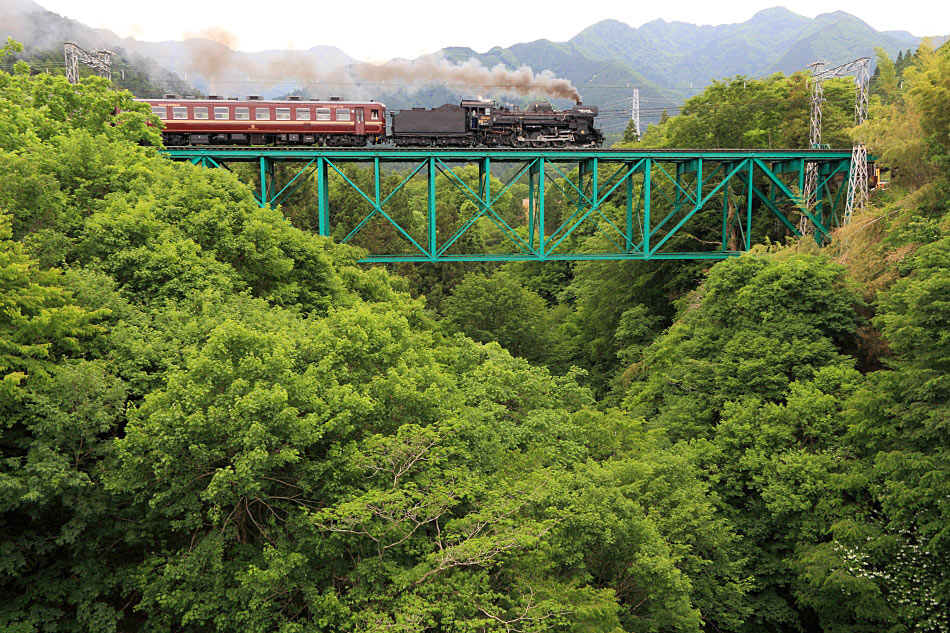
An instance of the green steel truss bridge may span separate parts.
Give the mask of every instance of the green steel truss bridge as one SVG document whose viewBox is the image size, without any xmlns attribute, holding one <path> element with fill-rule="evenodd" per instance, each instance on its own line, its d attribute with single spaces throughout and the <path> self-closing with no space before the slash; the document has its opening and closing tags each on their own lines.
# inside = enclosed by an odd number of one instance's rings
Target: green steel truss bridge
<svg viewBox="0 0 950 633">
<path fill-rule="evenodd" d="M 821 244 L 843 220 L 852 150 L 653 150 L 393 149 L 182 147 L 162 150 L 168 157 L 206 167 L 232 169 L 255 181 L 259 205 L 281 205 L 306 182 L 316 181 L 315 224 L 319 233 L 368 248 L 359 238 L 372 223 L 381 224 L 400 246 L 397 252 L 371 252 L 361 261 L 372 262 L 725 259 L 752 248 L 755 222 L 786 235 L 801 235 L 801 225 Z M 493 248 L 466 248 L 465 236 L 479 222 L 496 233 Z M 356 217 L 339 209 L 332 193 L 351 189 L 361 209 Z M 808 164 L 818 169 L 817 194 L 811 208 L 802 202 Z M 699 221 L 715 228 L 715 239 L 690 240 L 691 226 Z M 413 209 L 393 209 L 394 196 L 414 186 Z M 578 234 L 601 234 L 604 247 L 593 250 Z M 515 185 L 522 198 L 501 209 L 498 204 Z M 454 190 L 455 208 L 447 214 L 439 200 Z M 354 177 L 353 163 L 364 170 L 362 179 Z M 696 250 L 674 250 L 674 245 L 685 243 Z M 458 205 L 459 194 L 472 205 Z"/>
</svg>

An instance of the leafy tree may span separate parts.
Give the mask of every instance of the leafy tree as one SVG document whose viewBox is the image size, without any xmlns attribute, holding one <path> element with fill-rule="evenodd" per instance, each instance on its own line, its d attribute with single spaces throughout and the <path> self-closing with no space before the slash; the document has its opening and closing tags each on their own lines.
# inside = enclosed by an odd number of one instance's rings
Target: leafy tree
<svg viewBox="0 0 950 633">
<path fill-rule="evenodd" d="M 443 303 L 443 311 L 447 320 L 456 328 L 477 341 L 486 342 L 495 340 L 512 353 L 536 362 L 555 362 L 558 357 L 558 341 L 552 336 L 554 325 L 548 308 L 542 298 L 524 287 L 507 272 L 499 271 L 491 276 L 467 275 Z"/>
<path fill-rule="evenodd" d="M 556 531 L 556 558 L 564 569 L 613 589 L 621 606 L 620 619 L 624 631 L 734 629 L 749 613 L 743 597 L 747 586 L 739 562 L 737 537 L 715 506 L 715 496 L 703 481 L 694 452 L 683 444 L 671 451 L 657 434 L 644 434 L 642 426 L 627 423 L 622 427 L 629 447 L 608 461 L 582 465 L 566 485 L 559 503 L 567 505 L 561 513 L 565 518 Z"/>
<path fill-rule="evenodd" d="M 946 173 L 950 146 L 950 113 L 945 105 L 950 91 L 950 48 L 944 46 L 934 52 L 925 41 L 913 58 L 912 64 L 904 70 L 902 100 L 873 108 L 865 132 L 869 143 L 885 163 L 894 168 L 897 180 L 913 187 L 919 187 Z"/>
<path fill-rule="evenodd" d="M 891 61 L 886 51 L 880 47 L 875 47 L 876 61 L 876 65 L 870 93 L 872 96 L 876 94 L 881 96 L 883 102 L 887 103 L 896 98 L 898 89 L 897 74 L 895 63 Z M 897 60 L 902 61 L 900 57 Z"/>
<path fill-rule="evenodd" d="M 912 631 L 939 631 L 948 627 L 948 613 L 944 607 L 950 599 L 944 570 L 950 561 L 950 549 L 946 535 L 950 466 L 947 440 L 950 396 L 950 342 L 947 338 L 950 315 L 946 298 L 950 289 L 950 239 L 944 237 L 924 246 L 900 267 L 904 276 L 880 297 L 875 321 L 895 354 L 890 369 L 874 373 L 849 401 L 845 419 L 851 423 L 849 439 L 860 457 L 849 479 L 842 482 L 840 494 L 847 506 L 833 532 L 834 542 L 812 547 L 802 563 L 809 581 L 809 601 L 825 607 L 832 622 L 856 618 L 873 624 L 892 623 Z M 848 606 L 844 616 L 840 612 L 842 602 Z"/>
<path fill-rule="evenodd" d="M 715 265 L 700 290 L 685 300 L 684 310 L 677 322 L 642 353 L 642 359 L 628 375 L 631 379 L 624 405 L 635 416 L 642 416 L 677 440 L 696 442 L 707 461 L 704 465 L 725 512 L 741 538 L 746 575 L 752 579 L 747 630 L 765 627 L 788 631 L 807 626 L 812 616 L 795 606 L 796 573 L 791 562 L 799 544 L 815 541 L 829 528 L 834 516 L 820 507 L 831 493 L 826 479 L 840 469 L 836 458 L 846 430 L 837 417 L 857 378 L 852 359 L 841 353 L 853 348 L 853 333 L 860 320 L 855 311 L 862 301 L 846 281 L 843 268 L 819 257 L 798 255 L 771 259 L 747 256 Z"/>
<path fill-rule="evenodd" d="M 116 607 L 107 599 L 114 595 L 116 566 L 99 567 L 104 530 L 98 529 L 106 500 L 95 480 L 95 467 L 110 448 L 107 440 L 124 408 L 125 390 L 120 380 L 111 375 L 103 362 L 83 360 L 83 344 L 96 333 L 95 321 L 105 313 L 85 310 L 74 303 L 59 271 L 42 271 L 18 243 L 11 240 L 10 216 L 0 215 L 0 365 L 0 529 L 0 626 L 6 630 L 110 630 Z"/>
<path fill-rule="evenodd" d="M 639 141 L 639 136 L 636 129 L 635 121 L 631 119 L 624 130 L 621 142 L 625 144 L 630 144 L 635 143 Z"/>
<path fill-rule="evenodd" d="M 788 77 L 778 74 L 762 79 L 741 76 L 715 81 L 697 96 L 687 99 L 678 116 L 666 118 L 647 130 L 642 140 L 642 146 L 662 148 L 722 148 L 807 147 L 810 97 L 806 74 L 800 73 Z M 826 102 L 823 109 L 823 141 L 837 147 L 845 147 L 851 144 L 847 132 L 853 118 L 853 87 L 845 80 L 826 81 Z"/>
</svg>

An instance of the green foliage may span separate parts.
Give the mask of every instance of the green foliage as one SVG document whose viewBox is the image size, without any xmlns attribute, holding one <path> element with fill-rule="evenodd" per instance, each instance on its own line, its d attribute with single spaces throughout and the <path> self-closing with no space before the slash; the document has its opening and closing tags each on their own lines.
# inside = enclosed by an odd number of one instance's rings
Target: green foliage
<svg viewBox="0 0 950 633">
<path fill-rule="evenodd" d="M 630 144 L 638 142 L 639 140 L 636 128 L 635 121 L 631 119 L 624 130 L 623 135 L 621 141 L 624 144 Z"/>
<path fill-rule="evenodd" d="M 860 320 L 855 311 L 862 301 L 846 281 L 843 268 L 821 257 L 798 255 L 777 259 L 746 256 L 713 267 L 699 292 L 685 299 L 679 320 L 642 353 L 641 360 L 628 375 L 631 380 L 624 405 L 633 415 L 643 416 L 674 439 L 693 442 L 721 500 L 723 511 L 742 538 L 743 577 L 751 579 L 749 598 L 741 604 L 751 612 L 743 630 L 792 630 L 805 626 L 813 616 L 795 606 L 796 575 L 790 564 L 799 545 L 821 539 L 835 517 L 825 506 L 834 492 L 827 479 L 840 470 L 839 461 L 845 427 L 839 418 L 843 399 L 852 391 L 859 375 L 852 369 L 853 360 L 841 353 L 853 347 L 852 336 Z"/>
<path fill-rule="evenodd" d="M 812 378 L 817 368 L 852 364 L 838 349 L 854 347 L 850 338 L 860 321 L 854 309 L 862 302 L 856 292 L 847 286 L 843 268 L 816 256 L 794 256 L 780 261 L 748 256 L 723 262 L 712 269 L 700 293 L 687 298 L 683 317 L 646 351 L 625 403 L 630 411 L 670 430 L 674 438 L 706 437 L 712 431 L 726 402 L 747 395 L 779 403 L 792 381 Z"/>
<path fill-rule="evenodd" d="M 98 331 L 93 322 L 107 314 L 105 310 L 86 311 L 74 302 L 60 271 L 42 270 L 24 251 L 22 244 L 12 241 L 9 216 L 0 216 L 0 394 L 0 530 L 4 535 L 0 543 L 0 625 L 6 630 L 110 630 L 114 625 L 115 613 L 99 599 L 101 591 L 114 584 L 116 566 L 98 567 L 95 551 L 107 530 L 91 534 L 89 528 L 98 522 L 105 501 L 95 483 L 94 469 L 109 452 L 108 436 L 114 431 L 124 409 L 125 393 L 121 381 L 110 375 L 106 364 L 82 359 L 85 344 Z"/>
<path fill-rule="evenodd" d="M 12 74 L 0 73 L 0 148 L 7 150 L 21 150 L 38 140 L 47 141 L 58 135 L 66 135 L 76 130 L 84 130 L 95 135 L 102 135 L 109 140 L 143 142 L 158 146 L 160 142 L 159 128 L 145 125 L 147 120 L 157 125 L 158 120 L 150 113 L 147 104 L 133 102 L 132 94 L 126 91 L 109 91 L 107 80 L 97 77 L 87 77 L 78 85 L 70 85 L 63 76 L 42 75 L 30 76 L 24 63 L 22 70 Z"/>
<path fill-rule="evenodd" d="M 886 103 L 891 101 L 897 96 L 898 86 L 897 70 L 895 64 L 889 57 L 883 48 L 875 47 L 876 60 L 876 64 L 874 76 L 874 89 L 871 94 L 878 94 L 882 97 L 882 101 Z"/>
<path fill-rule="evenodd" d="M 686 100 L 679 116 L 673 117 L 649 127 L 637 147 L 676 148 L 805 148 L 808 144 L 810 95 L 806 74 L 798 73 L 787 77 L 779 73 L 763 79 L 741 76 L 715 81 L 700 94 Z M 852 120 L 853 90 L 846 80 L 826 81 L 822 142 L 835 147 L 846 147 L 851 144 L 847 132 Z M 622 146 L 630 144 L 626 136 Z"/>
<path fill-rule="evenodd" d="M 851 422 L 850 439 L 857 448 L 862 466 L 845 492 L 852 501 L 848 512 L 836 527 L 834 547 L 816 548 L 806 560 L 815 602 L 833 601 L 845 587 L 823 587 L 826 578 L 843 565 L 849 567 L 851 584 L 861 586 L 877 607 L 871 614 L 918 631 L 938 631 L 948 627 L 947 612 L 939 606 L 950 600 L 944 570 L 950 558 L 950 542 L 947 538 L 947 500 L 950 495 L 950 454 L 946 440 L 950 415 L 950 341 L 946 335 L 950 326 L 950 240 L 946 237 L 920 248 L 902 267 L 905 275 L 881 296 L 876 323 L 896 354 L 891 369 L 875 373 L 850 401 L 846 419 Z M 869 618 L 857 605 L 856 615 Z"/>
<path fill-rule="evenodd" d="M 468 275 L 455 288 L 452 295 L 444 300 L 442 308 L 446 319 L 456 328 L 478 342 L 497 341 L 511 353 L 535 362 L 557 363 L 559 350 L 551 335 L 555 327 L 554 320 L 544 300 L 537 294 L 525 288 L 507 272 L 500 271 L 489 277 L 478 275 Z"/>
<path fill-rule="evenodd" d="M 59 276 L 56 271 L 37 270 L 36 265 L 25 252 L 22 245 L 12 240 L 9 216 L 0 215 L 0 295 L 2 302 L 0 313 L 0 385 L 2 385 L 0 405 L 7 409 L 20 399 L 20 383 L 29 378 L 39 380 L 46 376 L 50 367 L 70 353 L 79 350 L 79 337 L 92 333 L 91 322 L 95 315 L 87 313 L 71 303 L 69 293 L 57 284 Z"/>
<path fill-rule="evenodd" d="M 101 202 L 97 213 L 86 222 L 76 244 L 75 255 L 82 263 L 93 263 L 113 277 L 128 293 L 153 298 L 183 297 L 191 289 L 220 288 L 248 291 L 280 305 L 297 305 L 303 309 L 325 311 L 342 291 L 342 283 L 330 264 L 329 247 L 293 228 L 274 210 L 260 208 L 250 197 L 248 188 L 226 171 L 209 171 L 156 159 L 150 174 L 131 182 L 127 192 L 113 194 Z"/>
<path fill-rule="evenodd" d="M 736 626 L 749 614 L 742 598 L 747 586 L 741 575 L 735 535 L 715 506 L 708 485 L 702 482 L 694 451 L 682 445 L 671 451 L 658 435 L 645 435 L 640 427 L 627 426 L 623 431 L 635 437 L 634 447 L 602 463 L 587 463 L 571 478 L 558 503 L 567 505 L 562 513 L 566 518 L 556 532 L 559 566 L 613 587 L 621 606 L 620 619 L 624 631 L 698 630 L 708 625 L 728 630 Z"/>
<path fill-rule="evenodd" d="M 8 56 L 15 55 L 15 54 L 23 51 L 23 44 L 8 36 L 6 43 L 0 51 L 0 62 L 5 61 Z"/>
<path fill-rule="evenodd" d="M 950 95 L 950 47 L 944 45 L 935 52 L 925 41 L 914 56 L 907 55 L 911 62 L 903 70 L 902 81 L 903 91 L 891 103 L 875 106 L 871 111 L 871 116 L 863 131 L 869 143 L 888 166 L 894 168 L 896 180 L 913 187 L 918 187 L 938 177 L 946 177 L 950 154 L 950 110 L 946 104 Z"/>
<path fill-rule="evenodd" d="M 874 119 L 868 129 L 887 157 L 926 187 L 856 221 L 843 243 L 816 254 L 803 246 L 773 247 L 721 263 L 629 262 L 438 266 L 360 267 L 360 245 L 393 252 L 415 247 L 380 213 L 345 245 L 336 245 L 369 204 L 345 180 L 369 189 L 366 169 L 331 174 L 331 194 L 342 202 L 332 238 L 315 237 L 312 208 L 293 201 L 282 209 L 261 209 L 250 191 L 258 175 L 238 166 L 235 173 L 172 163 L 137 143 L 155 136 L 149 114 L 96 78 L 77 86 L 19 67 L 0 81 L 0 413 L 0 629 L 12 631 L 352 631 L 799 632 L 946 631 L 950 396 L 950 188 L 945 180 L 947 51 L 923 49 L 890 65 L 881 53 L 881 102 L 873 113 L 899 122 L 904 139 Z M 728 145 L 801 144 L 808 86 L 797 76 L 720 81 L 652 130 L 643 144 Z M 459 184 L 438 175 L 440 245 L 479 211 L 464 188 L 479 190 L 477 169 L 466 169 Z M 422 240 L 428 223 L 427 186 L 422 177 L 392 196 L 386 211 L 413 239 Z M 453 248 L 503 252 L 512 247 L 498 227 L 484 218 Z M 526 188 L 515 182 L 494 206 L 507 223 L 524 218 Z M 829 84 L 832 138 L 845 138 L 844 85 Z M 552 222 L 567 218 L 575 205 L 550 181 L 545 208 Z M 603 239 L 589 227 L 573 236 L 572 249 L 601 249 Z M 682 243 L 720 239 L 713 224 L 700 222 Z M 497 166 L 486 184 L 496 193 L 513 173 Z M 409 174 L 392 172 L 383 182 L 383 197 Z M 609 199 L 600 208 L 608 218 L 624 213 Z M 673 183 L 656 176 L 656 187 L 674 198 Z M 868 284 L 860 288 L 832 251 Z"/>
</svg>

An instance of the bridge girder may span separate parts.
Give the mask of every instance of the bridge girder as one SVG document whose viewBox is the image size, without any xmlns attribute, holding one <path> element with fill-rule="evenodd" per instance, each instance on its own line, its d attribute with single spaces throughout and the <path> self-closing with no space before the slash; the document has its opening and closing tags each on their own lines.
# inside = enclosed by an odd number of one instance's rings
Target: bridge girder
<svg viewBox="0 0 950 633">
<path fill-rule="evenodd" d="M 316 224 L 319 235 L 336 235 L 343 243 L 355 243 L 368 224 L 382 221 L 401 241 L 405 250 L 397 253 L 369 253 L 363 262 L 521 261 L 653 259 L 724 259 L 752 248 L 753 214 L 768 213 L 789 234 L 800 236 L 799 218 L 812 227 L 816 241 L 823 244 L 843 219 L 843 197 L 850 168 L 851 150 L 717 150 L 713 151 L 521 150 L 449 150 L 237 148 L 203 148 L 163 149 L 168 157 L 211 168 L 226 167 L 230 163 L 256 163 L 259 167 L 257 199 L 261 206 L 279 206 L 306 181 L 316 179 Z M 699 215 L 721 215 L 721 239 L 716 250 L 670 250 L 671 242 Z M 461 242 L 478 222 L 489 222 L 506 241 L 509 251 L 465 251 Z M 331 196 L 331 179 L 340 189 L 353 191 L 367 211 L 343 228 Z M 424 180 L 425 203 L 412 210 L 415 220 L 389 209 L 392 198 L 418 179 Z M 457 191 L 473 210 L 465 217 L 439 218 L 439 191 Z M 523 221 L 515 224 L 510 209 L 497 208 L 504 195 L 517 183 L 528 183 Z M 802 194 L 808 164 L 818 165 L 819 179 L 813 210 L 805 204 Z M 604 248 L 590 253 L 576 237 L 583 230 L 601 235 Z M 546 198 L 559 197 L 559 217 L 546 216 Z M 371 173 L 356 183 L 348 166 L 356 163 Z M 293 166 L 278 184 L 277 166 Z M 474 163 L 478 169 L 477 181 L 472 170 L 463 176 L 462 169 Z"/>
</svg>

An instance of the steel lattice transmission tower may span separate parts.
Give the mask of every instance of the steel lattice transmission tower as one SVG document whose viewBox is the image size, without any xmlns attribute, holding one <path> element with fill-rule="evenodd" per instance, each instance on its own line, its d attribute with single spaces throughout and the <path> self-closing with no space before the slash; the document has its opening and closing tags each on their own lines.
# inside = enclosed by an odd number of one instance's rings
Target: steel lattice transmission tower
<svg viewBox="0 0 950 633">
<path fill-rule="evenodd" d="M 813 88 L 811 102 L 810 133 L 810 144 L 813 149 L 820 144 L 821 137 L 823 90 L 822 82 L 826 79 L 854 74 L 856 87 L 855 100 L 855 125 L 860 126 L 867 120 L 870 58 L 863 57 L 826 70 L 827 62 L 814 62 L 808 65 L 812 70 Z M 848 224 L 855 209 L 864 209 L 868 201 L 868 182 L 867 149 L 863 139 L 863 133 L 860 129 L 853 145 L 851 164 L 843 224 Z M 817 166 L 809 163 L 806 175 L 803 201 L 809 208 L 813 208 L 817 191 Z M 810 229 L 810 223 L 803 222 L 802 227 Z"/>
<path fill-rule="evenodd" d="M 807 65 L 812 71 L 812 92 L 810 112 L 810 126 L 809 149 L 818 149 L 821 143 L 823 90 L 823 80 L 822 71 L 828 62 L 816 61 Z M 810 210 L 815 207 L 815 195 L 817 187 L 818 168 L 816 163 L 809 162 L 806 169 L 805 188 L 803 194 L 803 201 Z M 800 220 L 799 229 L 803 234 L 810 230 L 811 224 L 805 215 Z"/>
<path fill-rule="evenodd" d="M 864 133 L 860 126 L 866 122 L 868 114 L 869 70 L 870 58 L 863 58 L 851 63 L 856 71 L 855 124 L 858 128 L 853 147 L 852 158 L 844 217 L 844 224 L 848 224 L 855 209 L 862 210 L 866 208 L 869 196 L 868 185 L 867 147 L 864 141 Z"/>
<path fill-rule="evenodd" d="M 66 42 L 64 46 L 64 51 L 66 70 L 66 76 L 69 83 L 76 85 L 79 81 L 78 66 L 80 62 L 90 67 L 100 76 L 111 79 L 111 56 L 115 54 L 111 51 L 103 50 L 86 51 L 72 42 Z"/>
<path fill-rule="evenodd" d="M 640 108 L 639 89 L 635 88 L 633 91 L 631 113 L 631 119 L 633 122 L 638 142 L 642 137 L 640 120 Z"/>
</svg>

